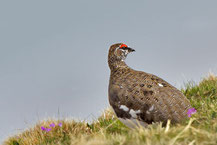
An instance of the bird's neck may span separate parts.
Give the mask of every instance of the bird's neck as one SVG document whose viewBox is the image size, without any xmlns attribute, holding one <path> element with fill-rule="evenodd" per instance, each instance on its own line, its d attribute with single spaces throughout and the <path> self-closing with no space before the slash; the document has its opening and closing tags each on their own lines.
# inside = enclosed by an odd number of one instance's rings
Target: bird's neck
<svg viewBox="0 0 217 145">
<path fill-rule="evenodd" d="M 109 62 L 109 66 L 111 71 L 115 71 L 119 69 L 124 69 L 129 68 L 127 64 L 126 65 L 125 61 L 119 60 L 115 60 L 117 61 L 110 62 L 109 60 L 108 64 Z"/>
</svg>

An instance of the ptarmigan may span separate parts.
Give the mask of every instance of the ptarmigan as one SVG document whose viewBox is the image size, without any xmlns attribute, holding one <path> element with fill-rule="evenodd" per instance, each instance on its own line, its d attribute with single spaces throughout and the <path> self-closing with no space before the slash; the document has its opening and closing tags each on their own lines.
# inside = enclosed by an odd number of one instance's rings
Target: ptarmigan
<svg viewBox="0 0 217 145">
<path fill-rule="evenodd" d="M 108 59 L 108 63 L 111 71 L 109 85 L 109 102 L 118 118 L 122 122 L 127 126 L 132 128 L 138 125 L 145 126 L 154 122 L 162 122 L 164 126 L 168 120 L 171 120 L 171 123 L 176 123 L 181 121 L 187 117 L 187 112 L 191 107 L 189 100 L 177 89 L 162 79 L 154 75 L 140 71 L 133 70 L 125 63 L 125 59 L 129 53 L 135 51 L 134 49 L 130 48 L 125 44 L 121 43 L 118 43 L 111 46 L 109 50 Z"/>
</svg>

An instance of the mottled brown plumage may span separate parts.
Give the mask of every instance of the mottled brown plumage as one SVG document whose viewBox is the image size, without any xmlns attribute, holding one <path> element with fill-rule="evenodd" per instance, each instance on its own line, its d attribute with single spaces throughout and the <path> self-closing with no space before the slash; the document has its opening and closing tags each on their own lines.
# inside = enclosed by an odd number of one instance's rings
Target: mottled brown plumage
<svg viewBox="0 0 217 145">
<path fill-rule="evenodd" d="M 108 61 L 109 66 L 111 71 L 110 77 L 109 88 L 109 102 L 117 116 L 120 120 L 128 126 L 132 128 L 131 124 L 140 124 L 145 126 L 154 122 L 163 122 L 164 126 L 168 119 L 170 119 L 172 123 L 176 123 L 182 120 L 187 117 L 187 112 L 189 108 L 191 108 L 190 102 L 188 100 L 180 91 L 162 79 L 154 75 L 140 71 L 134 70 L 127 66 L 127 65 L 124 61 L 128 53 L 133 52 L 134 50 L 121 43 L 118 43 L 111 46 L 109 50 Z M 130 119 L 132 122 L 130 125 L 129 122 Z"/>
</svg>

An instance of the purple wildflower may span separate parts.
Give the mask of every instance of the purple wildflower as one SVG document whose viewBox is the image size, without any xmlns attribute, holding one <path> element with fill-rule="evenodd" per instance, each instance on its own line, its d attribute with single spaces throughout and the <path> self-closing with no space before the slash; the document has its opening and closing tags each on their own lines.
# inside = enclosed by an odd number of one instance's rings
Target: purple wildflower
<svg viewBox="0 0 217 145">
<path fill-rule="evenodd" d="M 55 127 L 55 124 L 53 123 L 48 126 L 52 127 Z"/>
<path fill-rule="evenodd" d="M 62 123 L 59 123 L 58 126 L 62 127 Z"/>
<path fill-rule="evenodd" d="M 189 118 L 190 117 L 192 117 L 190 116 L 198 111 L 194 108 L 190 108 L 187 113 Z"/>
<path fill-rule="evenodd" d="M 42 126 L 41 125 L 41 130 L 44 131 L 46 130 L 46 128 Z"/>
<path fill-rule="evenodd" d="M 51 128 L 46 128 L 46 132 L 52 131 L 51 130 Z"/>
</svg>

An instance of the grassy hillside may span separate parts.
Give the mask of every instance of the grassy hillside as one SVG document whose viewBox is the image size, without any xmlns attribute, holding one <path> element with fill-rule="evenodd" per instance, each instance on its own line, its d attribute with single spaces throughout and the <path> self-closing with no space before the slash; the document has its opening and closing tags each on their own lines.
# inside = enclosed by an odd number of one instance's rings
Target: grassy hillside
<svg viewBox="0 0 217 145">
<path fill-rule="evenodd" d="M 172 125 L 168 122 L 165 128 L 160 124 L 153 124 L 146 128 L 138 128 L 133 130 L 126 127 L 116 118 L 110 109 L 108 109 L 96 120 L 91 124 L 84 122 L 77 122 L 73 120 L 52 120 L 42 121 L 38 123 L 33 127 L 26 130 L 15 136 L 9 137 L 5 142 L 6 145 L 43 145 L 62 144 L 85 145 L 96 145 L 100 144 L 111 145 L 120 145 L 118 144 L 127 145 L 151 144 L 156 145 L 160 144 L 167 145 L 178 144 L 183 145 L 190 144 L 188 145 L 198 144 L 217 145 L 217 77 L 211 75 L 207 78 L 206 78 L 198 84 L 190 83 L 186 84 L 186 87 L 181 91 L 190 99 L 192 106 L 198 111 L 187 121 L 176 125 Z M 44 128 L 53 128 L 50 130 L 44 130 Z"/>
</svg>

